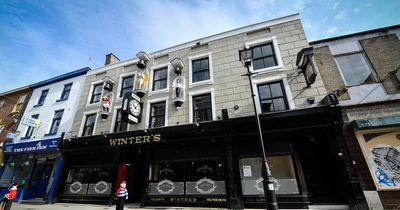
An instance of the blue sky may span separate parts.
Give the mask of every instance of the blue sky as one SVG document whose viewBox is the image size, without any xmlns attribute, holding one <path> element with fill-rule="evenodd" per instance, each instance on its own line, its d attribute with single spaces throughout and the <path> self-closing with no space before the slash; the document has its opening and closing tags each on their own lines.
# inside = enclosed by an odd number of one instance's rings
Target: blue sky
<svg viewBox="0 0 400 210">
<path fill-rule="evenodd" d="M 2 92 L 47 79 L 70 71 L 88 66 L 94 69 L 104 65 L 105 55 L 112 52 L 122 60 L 131 59 L 139 51 L 153 52 L 171 46 L 224 31 L 294 13 L 299 12 L 309 41 L 392 25 L 400 24 L 400 0 L 394 0 L 287 0 L 239 0 L 233 1 L 211 0 L 186 1 L 170 0 L 115 0 L 111 1 L 101 0 L 0 0 L 0 92 Z"/>
</svg>

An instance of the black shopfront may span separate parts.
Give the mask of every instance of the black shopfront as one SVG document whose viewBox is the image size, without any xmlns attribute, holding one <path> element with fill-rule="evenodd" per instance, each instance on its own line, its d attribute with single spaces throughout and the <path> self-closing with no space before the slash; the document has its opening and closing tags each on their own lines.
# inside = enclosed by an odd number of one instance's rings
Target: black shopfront
<svg viewBox="0 0 400 210">
<path fill-rule="evenodd" d="M 196 124 L 180 125 L 154 129 L 110 134 L 85 137 L 63 141 L 62 148 L 65 158 L 61 180 L 57 190 L 58 200 L 64 202 L 110 203 L 118 183 L 122 180 L 127 180 L 130 203 L 139 203 L 145 206 L 201 206 L 224 207 L 236 209 L 245 208 L 265 208 L 265 203 L 262 182 L 262 168 L 261 153 L 256 131 L 254 117 L 244 117 Z M 364 199 L 358 192 L 359 186 L 341 139 L 341 130 L 342 120 L 340 107 L 322 106 L 313 108 L 260 115 L 269 164 L 274 178 L 279 208 L 306 208 L 312 204 L 344 204 L 353 206 Z"/>
</svg>

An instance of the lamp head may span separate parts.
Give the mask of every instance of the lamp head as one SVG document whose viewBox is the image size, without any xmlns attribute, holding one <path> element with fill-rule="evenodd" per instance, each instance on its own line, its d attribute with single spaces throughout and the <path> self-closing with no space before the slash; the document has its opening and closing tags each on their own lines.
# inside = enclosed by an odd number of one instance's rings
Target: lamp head
<svg viewBox="0 0 400 210">
<path fill-rule="evenodd" d="M 253 50 L 250 48 L 244 48 L 244 49 L 239 51 L 239 56 L 240 60 L 245 67 L 246 67 L 250 66 L 253 58 Z"/>
</svg>

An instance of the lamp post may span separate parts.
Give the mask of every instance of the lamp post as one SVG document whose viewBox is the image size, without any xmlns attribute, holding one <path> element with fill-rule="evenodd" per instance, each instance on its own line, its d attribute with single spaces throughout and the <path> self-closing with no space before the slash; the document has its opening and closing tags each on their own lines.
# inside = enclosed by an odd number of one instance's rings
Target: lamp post
<svg viewBox="0 0 400 210">
<path fill-rule="evenodd" d="M 240 60 L 247 69 L 247 74 L 241 75 L 249 77 L 250 86 L 252 97 L 256 120 L 258 134 L 262 151 L 262 157 L 265 169 L 266 170 L 262 173 L 263 179 L 263 184 L 265 197 L 267 204 L 267 210 L 278 210 L 278 207 L 273 179 L 268 163 L 266 155 L 265 149 L 262 132 L 261 130 L 260 121 L 256 106 L 254 90 L 253 89 L 252 75 L 257 74 L 250 71 L 249 66 L 250 68 L 253 56 L 253 50 L 250 48 L 246 48 L 242 50 L 239 50 L 239 54 Z"/>
</svg>

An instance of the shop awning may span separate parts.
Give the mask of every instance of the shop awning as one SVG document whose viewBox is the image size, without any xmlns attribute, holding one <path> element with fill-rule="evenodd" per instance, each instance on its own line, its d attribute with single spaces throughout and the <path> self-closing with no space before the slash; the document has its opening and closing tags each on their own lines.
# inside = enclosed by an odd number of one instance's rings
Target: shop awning
<svg viewBox="0 0 400 210">
<path fill-rule="evenodd" d="M 4 154 L 7 155 L 13 154 L 30 153 L 41 152 L 58 150 L 58 148 L 60 141 L 60 137 L 55 138 L 41 140 L 38 140 L 25 142 L 15 143 L 9 142 L 5 143 L 4 148 Z"/>
</svg>

